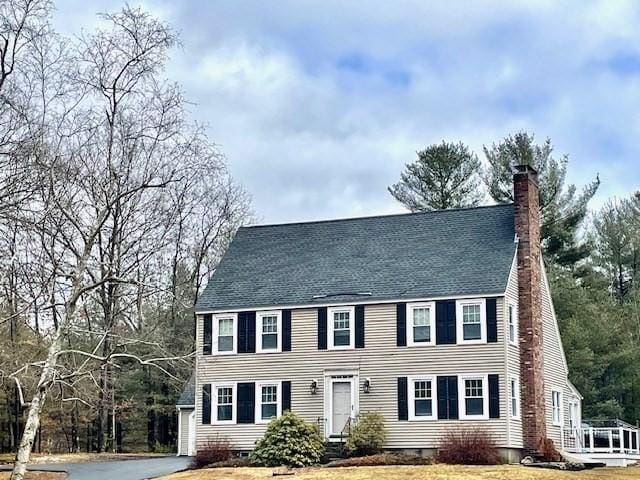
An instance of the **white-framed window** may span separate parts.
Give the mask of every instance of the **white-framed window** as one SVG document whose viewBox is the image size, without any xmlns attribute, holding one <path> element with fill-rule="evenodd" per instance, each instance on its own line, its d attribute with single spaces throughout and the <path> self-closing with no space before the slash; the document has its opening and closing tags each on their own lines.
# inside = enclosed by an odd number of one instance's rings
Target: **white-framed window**
<svg viewBox="0 0 640 480">
<path fill-rule="evenodd" d="M 422 303 L 413 303 L 407 304 L 407 317 L 408 321 L 407 336 L 407 346 L 426 345 L 435 345 L 435 302 L 424 302 Z"/>
<path fill-rule="evenodd" d="M 353 349 L 355 342 L 354 323 L 355 325 L 355 307 L 352 306 L 348 307 L 336 307 L 328 309 L 328 349 Z"/>
<path fill-rule="evenodd" d="M 281 401 L 281 381 L 263 381 L 255 383 L 255 423 L 267 423 L 273 418 L 281 415 L 282 402 Z"/>
<path fill-rule="evenodd" d="M 510 302 L 507 307 L 507 315 L 508 325 L 507 323 L 509 343 L 513 345 L 517 345 L 518 334 L 517 319 L 517 311 L 515 305 Z"/>
<path fill-rule="evenodd" d="M 221 314 L 213 317 L 213 352 L 220 355 L 227 354 L 233 354 L 237 353 L 237 326 L 238 328 L 237 314 Z"/>
<path fill-rule="evenodd" d="M 519 382 L 516 377 L 510 377 L 509 382 L 509 402 L 510 416 L 512 419 L 516 419 L 520 418 L 520 401 Z"/>
<path fill-rule="evenodd" d="M 457 300 L 456 305 L 457 333 L 458 343 L 486 343 L 486 311 L 484 299 L 476 299 L 472 300 Z"/>
<path fill-rule="evenodd" d="M 274 352 L 281 352 L 282 332 L 282 315 L 281 311 L 266 311 L 264 312 L 257 312 L 256 317 L 257 329 L 257 352 L 261 353 Z"/>
<path fill-rule="evenodd" d="M 488 419 L 488 381 L 486 375 L 476 375 L 472 376 L 459 376 L 459 401 L 460 419 L 472 420 L 475 419 Z"/>
<path fill-rule="evenodd" d="M 558 426 L 562 426 L 563 417 L 562 414 L 562 392 L 554 390 L 552 392 L 552 417 L 553 425 Z"/>
<path fill-rule="evenodd" d="M 234 424 L 236 421 L 236 383 L 229 383 L 227 384 L 213 384 L 213 394 L 214 406 L 212 414 L 213 424 Z"/>
<path fill-rule="evenodd" d="M 426 420 L 435 420 L 437 417 L 437 400 L 436 381 L 435 377 L 426 376 L 408 377 L 409 420 L 415 421 Z"/>
</svg>

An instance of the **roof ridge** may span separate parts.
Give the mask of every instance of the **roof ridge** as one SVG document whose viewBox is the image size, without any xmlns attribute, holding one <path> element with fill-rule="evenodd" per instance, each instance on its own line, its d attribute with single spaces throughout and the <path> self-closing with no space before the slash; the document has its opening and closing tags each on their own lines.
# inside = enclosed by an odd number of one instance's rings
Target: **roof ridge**
<svg viewBox="0 0 640 480">
<path fill-rule="evenodd" d="M 266 227 L 288 226 L 299 225 L 317 224 L 343 222 L 361 220 L 396 217 L 402 217 L 424 215 L 440 214 L 448 212 L 465 211 L 470 211 L 482 209 L 496 208 L 500 208 L 509 206 L 513 206 L 513 203 L 499 203 L 491 205 L 484 205 L 473 207 L 465 207 L 445 209 L 435 210 L 424 212 L 410 212 L 390 214 L 371 215 L 359 217 L 353 217 L 330 219 L 303 221 L 285 222 L 269 224 L 246 225 L 239 228 L 244 229 L 254 229 Z"/>
</svg>

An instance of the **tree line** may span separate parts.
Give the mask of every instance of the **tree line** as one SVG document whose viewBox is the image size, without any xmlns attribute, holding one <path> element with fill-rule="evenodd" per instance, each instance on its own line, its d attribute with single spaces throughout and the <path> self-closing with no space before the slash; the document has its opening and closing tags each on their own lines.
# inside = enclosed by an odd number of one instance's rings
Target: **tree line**
<svg viewBox="0 0 640 480">
<path fill-rule="evenodd" d="M 640 192 L 625 198 L 611 198 L 598 210 L 589 209 L 589 203 L 601 185 L 599 177 L 581 188 L 567 182 L 568 155 L 556 156 L 550 138 L 537 144 L 533 133 L 519 132 L 483 148 L 484 163 L 466 144 L 444 141 L 417 152 L 417 159 L 405 166 L 398 182 L 388 188 L 392 196 L 412 211 L 428 211 L 441 209 L 474 207 L 486 202 L 503 203 L 513 201 L 512 180 L 514 166 L 525 164 L 537 169 L 540 195 L 542 249 L 569 368 L 570 379 L 584 396 L 583 417 L 587 419 L 619 418 L 635 424 L 640 418 L 640 323 Z"/>
<path fill-rule="evenodd" d="M 0 448 L 18 453 L 12 479 L 21 480 L 32 449 L 47 451 L 89 451 L 174 450 L 176 434 L 175 402 L 184 383 L 193 370 L 193 305 L 236 229 L 251 217 L 249 197 L 230 177 L 224 157 L 200 126 L 190 119 L 187 101 L 179 86 L 164 76 L 164 69 L 178 38 L 170 26 L 138 9 L 127 7 L 116 13 L 101 15 L 98 29 L 73 39 L 58 35 L 49 24 L 53 4 L 47 0 L 13 0 L 0 2 L 0 381 Z"/>
</svg>

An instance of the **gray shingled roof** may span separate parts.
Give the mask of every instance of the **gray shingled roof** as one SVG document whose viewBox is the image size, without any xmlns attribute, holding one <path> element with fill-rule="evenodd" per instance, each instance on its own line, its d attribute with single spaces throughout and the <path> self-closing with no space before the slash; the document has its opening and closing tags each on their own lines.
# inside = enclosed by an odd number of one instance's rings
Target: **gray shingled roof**
<svg viewBox="0 0 640 480">
<path fill-rule="evenodd" d="M 181 406 L 195 406 L 195 377 L 193 373 L 185 385 L 184 389 L 181 395 L 176 404 L 176 405 Z"/>
<path fill-rule="evenodd" d="M 515 251 L 514 234 L 514 206 L 509 204 L 484 207 L 328 221 L 244 227 L 239 229 L 227 252 L 196 305 L 196 311 L 232 309 L 327 303 L 328 299 L 313 299 L 318 295 L 333 295 L 346 292 L 372 292 L 370 297 L 339 296 L 331 299 L 337 301 L 420 298 L 470 294 L 492 294 L 504 292 Z"/>
</svg>

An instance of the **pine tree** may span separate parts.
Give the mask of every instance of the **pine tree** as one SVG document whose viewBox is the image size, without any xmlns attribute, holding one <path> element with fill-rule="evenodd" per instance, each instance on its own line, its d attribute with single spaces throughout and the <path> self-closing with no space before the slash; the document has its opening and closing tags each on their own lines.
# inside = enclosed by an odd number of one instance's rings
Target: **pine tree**
<svg viewBox="0 0 640 480">
<path fill-rule="evenodd" d="M 401 180 L 388 188 L 392 196 L 413 212 L 478 206 L 483 197 L 480 187 L 480 163 L 476 155 L 463 143 L 449 143 L 444 141 L 440 144 L 434 144 L 421 151 L 417 152 L 417 158 L 413 163 L 405 165 L 405 169 L 401 174 Z"/>
<path fill-rule="evenodd" d="M 513 170 L 516 165 L 531 165 L 538 173 L 538 181 L 540 189 L 540 205 L 542 222 L 541 235 L 544 251 L 547 256 L 562 265 L 571 266 L 589 254 L 589 246 L 585 243 L 577 240 L 577 233 L 587 214 L 588 203 L 595 194 L 600 184 L 598 177 L 579 192 L 575 185 L 566 183 L 568 156 L 564 155 L 559 158 L 553 157 L 553 147 L 549 138 L 542 145 L 534 144 L 534 135 L 524 132 L 508 136 L 500 142 L 483 149 L 489 165 L 483 173 L 483 179 L 492 198 L 496 201 L 502 203 L 513 201 Z"/>
</svg>

